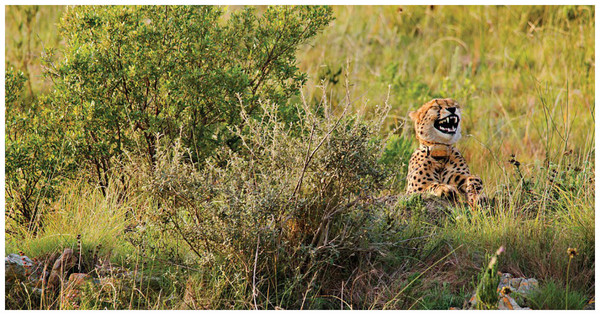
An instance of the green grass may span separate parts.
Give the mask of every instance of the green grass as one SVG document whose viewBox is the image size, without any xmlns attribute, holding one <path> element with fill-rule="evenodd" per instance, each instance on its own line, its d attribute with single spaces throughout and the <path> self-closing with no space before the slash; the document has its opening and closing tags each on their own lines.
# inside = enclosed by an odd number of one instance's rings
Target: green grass
<svg viewBox="0 0 600 315">
<path fill-rule="evenodd" d="M 486 191 L 506 200 L 492 215 L 486 211 L 457 210 L 458 220 L 449 222 L 439 234 L 457 244 L 465 244 L 465 250 L 475 253 L 489 252 L 504 244 L 508 248 L 500 269 L 545 279 L 560 279 L 564 284 L 568 260 L 565 254 L 566 248 L 572 246 L 587 250 L 586 258 L 580 257 L 578 271 L 571 273 L 572 281 L 587 294 L 591 294 L 595 282 L 592 269 L 585 266 L 594 260 L 594 132 L 588 132 L 594 128 L 594 29 L 594 7 L 554 6 L 469 6 L 401 7 L 370 6 L 364 7 L 336 6 L 337 20 L 317 41 L 300 55 L 300 66 L 313 78 L 323 79 L 333 91 L 330 98 L 335 102 L 344 93 L 341 84 L 334 82 L 338 69 L 349 76 L 355 94 L 370 100 L 369 105 L 356 110 L 368 113 L 385 100 L 389 87 L 391 111 L 387 123 L 389 129 L 399 128 L 400 137 L 413 138 L 414 134 L 407 113 L 434 97 L 453 97 L 464 105 L 463 138 L 457 145 L 467 160 L 472 172 L 482 177 Z M 518 176 L 508 161 L 514 153 L 521 164 L 524 181 L 513 180 Z M 526 180 L 536 187 L 535 197 L 524 195 L 521 187 Z M 560 179 L 550 183 L 552 169 L 558 172 Z M 319 84 L 318 79 L 308 83 L 309 90 Z M 585 168 L 584 172 L 575 172 L 573 168 Z"/>
<path fill-rule="evenodd" d="M 348 260 L 349 274 L 330 272 L 327 283 L 314 283 L 309 279 L 288 279 L 266 294 L 260 307 L 273 309 L 297 298 L 305 308 L 359 308 L 444 309 L 461 306 L 477 287 L 476 277 L 487 264 L 486 258 L 501 246 L 507 248 L 498 261 L 498 271 L 539 279 L 541 290 L 525 302 L 534 309 L 564 309 L 569 246 L 578 248 L 579 255 L 572 260 L 569 273 L 568 309 L 581 309 L 594 294 L 595 280 L 594 146 L 595 62 L 594 58 L 595 8 L 575 6 L 434 6 L 402 6 L 343 6 L 334 8 L 336 20 L 308 46 L 298 54 L 299 68 L 310 75 L 304 91 L 308 102 L 321 99 L 320 84 L 325 83 L 329 102 L 338 108 L 345 98 L 344 76 L 349 77 L 351 96 L 362 99 L 350 109 L 369 117 L 388 100 L 391 110 L 384 123 L 384 133 L 398 129 L 389 139 L 382 163 L 398 167 L 384 193 L 403 194 L 406 159 L 416 144 L 407 113 L 434 97 L 453 97 L 463 104 L 463 138 L 458 144 L 472 171 L 483 178 L 485 190 L 495 202 L 493 209 L 471 209 L 461 206 L 447 208 L 449 214 L 432 220 L 420 198 L 403 199 L 380 216 L 388 216 L 390 227 L 381 228 L 377 220 L 369 227 L 372 238 L 365 241 L 373 251 Z M 20 227 L 7 226 L 5 253 L 22 251 L 34 258 L 75 245 L 79 233 L 87 251 L 102 244 L 102 253 L 118 263 L 161 279 L 161 287 L 142 286 L 137 292 L 133 283 L 122 283 L 115 291 L 87 291 L 80 308 L 201 309 L 246 309 L 255 307 L 250 286 L 245 285 L 241 266 L 228 265 L 224 256 L 215 267 L 198 260 L 181 239 L 171 237 L 146 217 L 159 209 L 143 192 L 131 193 L 126 198 L 111 190 L 104 196 L 100 190 L 76 178 L 63 189 L 61 198 L 50 206 L 42 229 L 35 236 Z M 61 48 L 55 25 L 63 7 L 40 7 L 28 29 L 24 7 L 7 8 L 5 59 L 20 69 L 28 68 L 32 95 L 47 93 L 51 83 L 41 77 L 39 55 L 42 45 Z M 521 165 L 518 169 L 509 162 L 513 153 Z M 384 251 L 384 242 L 398 242 Z M 408 219 L 401 215 L 407 211 L 414 215 Z M 124 232 L 132 225 L 137 233 Z M 34 303 L 27 308 L 40 307 Z"/>
<path fill-rule="evenodd" d="M 515 153 L 522 163 L 534 164 L 549 155 L 553 159 L 559 159 L 565 147 L 586 155 L 594 146 L 594 134 L 589 132 L 594 127 L 594 8 L 567 6 L 436 6 L 432 9 L 426 6 L 402 6 L 402 12 L 398 6 L 336 6 L 336 20 L 316 42 L 299 55 L 300 69 L 307 71 L 311 79 L 307 86 L 316 98 L 319 94 L 316 88 L 322 78 L 333 90 L 331 97 L 334 104 L 344 98 L 340 79 L 337 84 L 331 83 L 332 75 L 340 69 L 349 76 L 354 95 L 362 95 L 370 101 L 367 106 L 356 110 L 368 113 L 385 100 L 389 86 L 391 111 L 388 121 L 389 128 L 401 126 L 401 135 L 412 138 L 412 127 L 406 115 L 433 97 L 451 97 L 463 104 L 463 139 L 457 143 L 473 172 L 480 175 L 489 188 L 496 189 L 510 155 Z"/>
<path fill-rule="evenodd" d="M 80 182 L 75 182 L 71 186 L 64 188 L 58 201 L 54 203 L 43 223 L 43 230 L 34 235 L 30 234 L 27 229 L 18 227 L 11 227 L 19 237 L 8 238 L 5 250 L 8 253 L 22 251 L 33 257 L 61 250 L 66 247 L 75 248 L 77 236 L 81 234 L 82 244 L 86 249 L 96 248 L 100 243 L 104 252 L 111 251 L 118 255 L 128 252 L 130 246 L 125 241 L 122 236 L 126 226 L 132 222 L 130 217 L 132 210 L 130 205 L 119 200 L 118 195 L 112 191 L 108 192 L 107 196 L 103 195 L 100 190 Z"/>
<path fill-rule="evenodd" d="M 584 295 L 578 292 L 567 292 L 566 304 L 565 301 L 565 288 L 560 285 L 557 285 L 552 279 L 545 284 L 541 286 L 540 290 L 535 293 L 530 297 L 528 302 L 533 309 L 548 310 L 562 310 L 566 309 L 571 310 L 581 310 L 586 304 L 589 299 Z"/>
</svg>

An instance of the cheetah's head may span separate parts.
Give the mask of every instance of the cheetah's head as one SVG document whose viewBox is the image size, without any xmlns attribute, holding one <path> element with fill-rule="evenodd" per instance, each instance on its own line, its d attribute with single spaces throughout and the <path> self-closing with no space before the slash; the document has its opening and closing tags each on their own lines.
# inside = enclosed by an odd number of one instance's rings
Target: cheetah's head
<svg viewBox="0 0 600 315">
<path fill-rule="evenodd" d="M 420 142 L 438 143 L 451 145 L 457 142 L 461 137 L 461 129 L 460 122 L 461 118 L 460 105 L 454 100 L 448 98 L 446 99 L 434 99 L 428 102 L 417 110 L 409 113 L 410 118 L 415 122 L 415 130 L 417 138 Z"/>
</svg>

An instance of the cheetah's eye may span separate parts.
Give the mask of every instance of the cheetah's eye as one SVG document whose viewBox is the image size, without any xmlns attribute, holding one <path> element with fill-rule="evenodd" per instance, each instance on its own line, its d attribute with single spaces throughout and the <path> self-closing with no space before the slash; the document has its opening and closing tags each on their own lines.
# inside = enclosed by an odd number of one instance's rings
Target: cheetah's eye
<svg viewBox="0 0 600 315">
<path fill-rule="evenodd" d="M 440 107 L 436 105 L 434 105 L 430 107 L 427 111 L 430 112 L 428 111 L 433 111 L 438 112 L 440 109 Z"/>
</svg>

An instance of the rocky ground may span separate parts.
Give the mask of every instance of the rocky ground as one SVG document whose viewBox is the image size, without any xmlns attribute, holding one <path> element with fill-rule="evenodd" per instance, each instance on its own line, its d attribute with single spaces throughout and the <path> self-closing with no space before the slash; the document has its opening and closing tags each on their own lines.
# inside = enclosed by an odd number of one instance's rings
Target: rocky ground
<svg viewBox="0 0 600 315">
<path fill-rule="evenodd" d="M 518 296 L 522 298 L 527 298 L 531 293 L 539 288 L 539 281 L 533 278 L 516 278 L 509 273 L 504 273 L 501 277 L 497 289 L 499 297 L 498 305 L 497 306 L 499 310 L 531 310 L 527 307 L 521 307 L 513 297 Z M 463 309 L 476 309 L 477 303 L 477 298 L 475 293 L 463 306 Z"/>
<path fill-rule="evenodd" d="M 107 287 L 114 286 L 115 282 L 144 284 L 156 287 L 160 287 L 160 279 L 156 277 L 142 277 L 134 272 L 122 267 L 111 264 L 109 258 L 101 259 L 94 257 L 93 268 L 79 264 L 79 254 L 68 247 L 61 253 L 57 253 L 48 257 L 31 259 L 22 253 L 13 253 L 5 257 L 5 284 L 8 292 L 13 286 L 18 285 L 24 286 L 35 298 L 51 295 L 59 295 L 62 305 L 69 304 L 71 308 L 77 309 L 79 300 L 83 289 L 88 286 L 101 290 Z"/>
<path fill-rule="evenodd" d="M 42 260 L 32 259 L 22 254 L 9 254 L 5 259 L 5 279 L 7 288 L 16 284 L 21 284 L 30 288 L 34 295 L 44 295 L 44 290 L 59 293 L 64 303 L 68 303 L 74 308 L 78 308 L 78 302 L 83 288 L 87 285 L 97 286 L 101 288 L 112 283 L 118 279 L 133 279 L 139 283 L 143 281 L 159 285 L 160 279 L 156 278 L 142 279 L 124 268 L 111 265 L 108 258 L 95 265 L 93 270 L 89 272 L 81 272 L 81 266 L 77 266 L 78 262 L 77 253 L 68 247 L 60 254 L 56 254 Z M 526 300 L 529 295 L 539 288 L 539 281 L 533 278 L 515 277 L 509 273 L 502 273 L 497 289 L 499 299 L 497 307 L 500 310 L 531 310 L 527 307 L 521 307 L 516 300 Z M 474 293 L 471 298 L 465 302 L 462 309 L 477 309 L 477 298 Z M 586 309 L 595 309 L 593 299 L 586 307 Z M 462 308 L 450 308 L 459 311 Z"/>
</svg>

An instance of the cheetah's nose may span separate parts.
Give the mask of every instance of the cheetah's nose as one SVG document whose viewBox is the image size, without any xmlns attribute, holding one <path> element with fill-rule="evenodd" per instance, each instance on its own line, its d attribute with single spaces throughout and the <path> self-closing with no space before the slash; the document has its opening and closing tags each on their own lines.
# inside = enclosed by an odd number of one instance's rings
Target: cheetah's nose
<svg viewBox="0 0 600 315">
<path fill-rule="evenodd" d="M 447 110 L 452 114 L 454 114 L 456 110 L 456 108 L 454 107 L 450 108 L 446 108 L 446 110 Z"/>
</svg>

